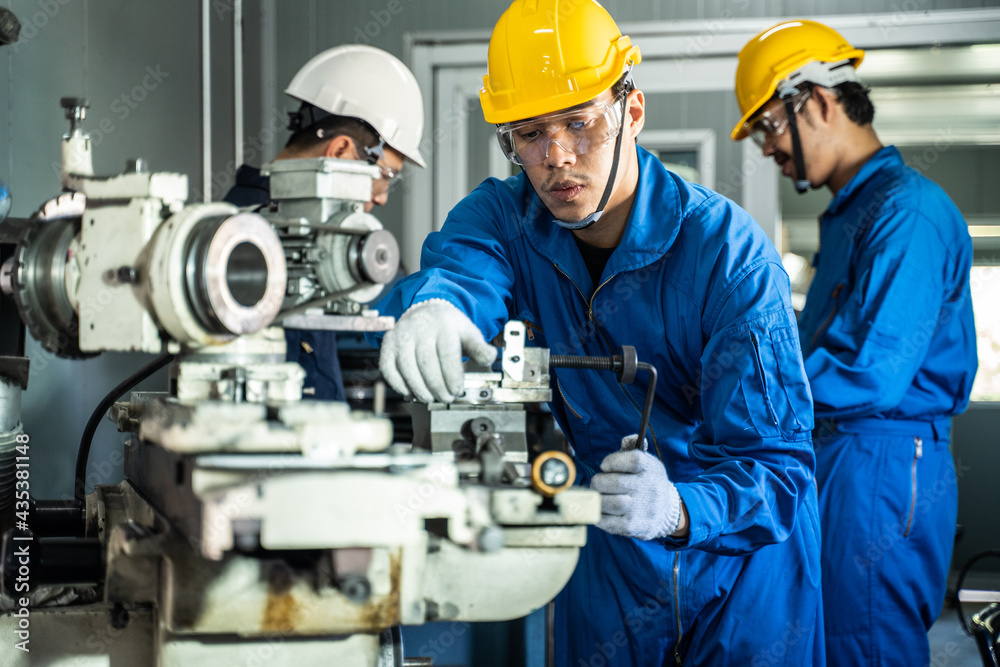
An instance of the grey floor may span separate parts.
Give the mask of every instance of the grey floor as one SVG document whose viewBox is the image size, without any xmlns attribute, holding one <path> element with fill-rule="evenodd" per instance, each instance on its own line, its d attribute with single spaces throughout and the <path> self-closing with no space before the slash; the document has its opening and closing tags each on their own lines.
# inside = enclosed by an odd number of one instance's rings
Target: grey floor
<svg viewBox="0 0 1000 667">
<path fill-rule="evenodd" d="M 928 633 L 928 637 L 930 645 L 930 666 L 935 667 L 982 667 L 982 662 L 977 648 L 972 637 L 966 635 L 962 628 L 955 608 L 946 605 L 941 615 Z M 966 608 L 966 623 L 975 610 Z"/>
<path fill-rule="evenodd" d="M 943 611 L 928 633 L 931 657 L 930 667 L 982 667 L 983 664 L 974 640 L 963 631 L 954 605 L 950 602 L 946 601 Z M 987 591 L 1000 591 L 1000 572 L 993 569 L 986 569 L 982 567 L 971 571 L 963 584 L 963 589 Z M 973 602 L 962 605 L 967 624 L 972 615 L 987 606 L 989 602 Z M 953 601 L 957 583 L 957 572 L 953 571 L 949 577 L 948 588 L 948 599 Z M 984 565 L 990 565 L 989 560 Z"/>
</svg>

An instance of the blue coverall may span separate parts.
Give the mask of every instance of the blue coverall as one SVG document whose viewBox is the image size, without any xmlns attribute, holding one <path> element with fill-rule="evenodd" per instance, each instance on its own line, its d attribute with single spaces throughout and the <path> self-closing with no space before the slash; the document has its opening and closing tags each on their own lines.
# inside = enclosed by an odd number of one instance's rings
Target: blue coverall
<svg viewBox="0 0 1000 667">
<path fill-rule="evenodd" d="M 303 397 L 309 399 L 336 401 L 345 401 L 346 397 L 340 365 L 337 353 L 336 331 L 317 330 L 285 329 L 286 349 L 286 361 L 299 363 L 305 370 Z M 228 202 L 240 207 L 270 203 L 269 178 L 261 175 L 260 170 L 249 165 L 241 165 L 236 174 L 236 182 L 223 199 Z"/>
<path fill-rule="evenodd" d="M 815 261 L 816 271 L 799 324 L 805 363 L 815 401 L 817 469 L 823 538 L 823 573 L 827 655 L 830 665 L 928 665 L 929 649 L 926 633 L 941 610 L 954 538 L 957 507 L 957 477 L 949 449 L 951 417 L 966 408 L 977 365 L 976 342 L 970 290 L 971 238 L 959 211 L 940 188 L 904 163 L 896 148 L 887 146 L 874 155 L 834 198 L 820 220 L 820 251 Z"/>
<path fill-rule="evenodd" d="M 676 485 L 691 517 L 689 538 L 643 541 L 611 535 L 591 526 L 574 575 L 557 599 L 557 658 L 560 665 L 675 665 L 675 653 L 690 665 L 823 665 L 819 568 L 819 530 L 811 433 L 813 426 L 811 399 L 803 370 L 788 281 L 776 251 L 758 225 L 734 203 L 702 187 L 686 183 L 640 147 L 638 187 L 624 236 L 595 287 L 570 232 L 557 226 L 523 174 L 504 180 L 488 179 L 451 211 L 441 231 L 429 235 L 423 249 L 421 271 L 398 282 L 377 308 L 397 317 L 411 304 L 433 298 L 446 299 L 470 317 L 489 341 L 509 318 L 527 322 L 529 342 L 559 355 L 608 355 L 635 345 L 639 359 L 656 365 L 659 378 L 647 439 Z M 645 395 L 643 380 L 623 387 L 610 372 L 552 369 L 553 413 L 572 444 L 585 484 L 606 455 L 618 450 L 623 436 L 636 432 Z"/>
</svg>

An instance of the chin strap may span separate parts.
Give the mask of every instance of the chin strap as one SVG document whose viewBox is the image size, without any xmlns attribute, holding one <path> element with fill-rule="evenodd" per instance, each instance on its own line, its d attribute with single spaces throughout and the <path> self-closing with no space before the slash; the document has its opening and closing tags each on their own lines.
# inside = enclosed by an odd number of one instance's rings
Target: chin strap
<svg viewBox="0 0 1000 667">
<path fill-rule="evenodd" d="M 792 148 L 795 171 L 794 185 L 797 193 L 802 194 L 806 192 L 811 188 L 811 184 L 806 178 L 803 152 L 797 125 L 797 119 L 794 107 L 794 94 L 798 92 L 794 87 L 781 91 L 780 96 L 784 101 L 784 106 L 788 120 L 789 130 L 792 141 Z"/>
<path fill-rule="evenodd" d="M 623 130 L 627 107 L 627 93 L 624 98 L 621 121 L 616 141 L 612 168 L 601 200 L 596 211 L 577 222 L 572 222 L 555 219 L 553 220 L 561 227 L 570 230 L 579 230 L 588 228 L 597 222 L 601 217 L 613 190 L 618 168 L 623 134 Z"/>
</svg>

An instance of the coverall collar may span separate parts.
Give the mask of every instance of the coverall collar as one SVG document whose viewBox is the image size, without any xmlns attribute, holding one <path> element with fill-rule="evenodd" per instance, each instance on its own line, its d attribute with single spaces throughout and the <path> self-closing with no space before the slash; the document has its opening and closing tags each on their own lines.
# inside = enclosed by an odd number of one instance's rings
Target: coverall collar
<svg viewBox="0 0 1000 667">
<path fill-rule="evenodd" d="M 664 171 L 649 168 L 657 158 L 642 148 L 637 146 L 639 174 L 636 193 L 622 240 L 605 267 L 601 280 L 605 281 L 612 275 L 646 266 L 660 259 L 674 243 L 680 228 L 681 203 L 677 185 Z M 531 200 L 521 221 L 522 232 L 536 250 L 555 264 L 589 295 L 595 288 L 570 231 L 559 227 L 548 210 L 529 184 Z"/>
<path fill-rule="evenodd" d="M 871 157 L 836 195 L 830 202 L 824 215 L 838 215 L 873 176 L 881 170 L 887 168 L 896 168 L 902 165 L 903 161 L 901 155 L 896 147 L 890 145 L 882 148 Z"/>
</svg>

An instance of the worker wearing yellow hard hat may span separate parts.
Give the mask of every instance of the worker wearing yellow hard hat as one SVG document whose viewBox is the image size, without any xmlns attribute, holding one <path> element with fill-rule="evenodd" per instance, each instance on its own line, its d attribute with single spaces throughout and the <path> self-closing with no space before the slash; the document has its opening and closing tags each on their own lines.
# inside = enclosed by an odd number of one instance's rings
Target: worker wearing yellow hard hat
<svg viewBox="0 0 1000 667">
<path fill-rule="evenodd" d="M 865 55 L 832 28 L 809 20 L 792 20 L 770 27 L 751 39 L 740 52 L 735 85 L 742 116 L 731 133 L 735 141 L 750 136 L 800 190 L 827 187 L 834 196 L 820 218 L 820 249 L 814 262 L 816 270 L 798 326 L 819 429 L 814 435 L 823 537 L 822 561 L 826 656 L 828 665 L 926 665 L 931 661 L 926 633 L 942 608 L 954 536 L 957 501 L 956 475 L 949 449 L 950 417 L 966 409 L 977 366 L 976 341 L 970 294 L 971 239 L 962 216 L 942 189 L 905 164 L 897 148 L 883 145 L 872 125 L 875 109 L 856 72 Z"/>
<path fill-rule="evenodd" d="M 744 46 L 740 53 L 736 84 L 737 98 L 743 115 L 730 135 L 736 141 L 751 135 L 762 146 L 762 133 L 771 119 L 760 111 L 763 106 L 774 99 L 780 100 L 791 139 L 795 172 L 794 185 L 801 194 L 811 188 L 804 172 L 804 157 L 798 130 L 797 113 L 808 94 L 799 85 L 806 82 L 832 89 L 842 83 L 859 81 L 855 71 L 864 56 L 864 52 L 854 48 L 836 32 L 821 24 L 806 19 L 784 23 L 762 32 Z"/>
<path fill-rule="evenodd" d="M 791 309 L 789 283 L 772 243 L 744 210 L 712 191 L 683 180 L 636 143 L 644 122 L 645 97 L 631 79 L 641 53 L 595 0 L 515 0 L 497 22 L 490 41 L 487 72 L 480 95 L 485 120 L 495 125 L 500 148 L 523 172 L 507 179 L 487 179 L 452 209 L 442 227 L 425 240 L 420 271 L 400 281 L 377 308 L 398 318 L 394 331 L 370 336 L 382 346 L 380 367 L 390 385 L 425 402 L 463 401 L 463 354 L 481 363 L 491 363 L 497 352 L 487 344 L 511 318 L 528 323 L 535 344 L 557 355 L 604 356 L 634 345 L 639 359 L 658 369 L 654 395 L 647 396 L 645 383 L 622 385 L 613 373 L 566 367 L 551 368 L 552 412 L 570 441 L 582 484 L 601 493 L 601 521 L 589 530 L 574 574 L 556 601 L 556 657 L 559 665 L 751 665 L 796 632 L 777 660 L 792 664 L 821 665 L 818 521 L 813 477 L 812 412 Z M 650 412 L 644 439 L 641 413 L 648 397 Z"/>
<path fill-rule="evenodd" d="M 514 5 L 500 17 L 491 38 L 488 61 L 488 74 L 484 76 L 480 97 L 485 120 L 498 126 L 498 139 L 507 158 L 522 166 L 540 163 L 546 159 L 550 147 L 549 134 L 540 128 L 536 137 L 528 141 L 524 132 L 524 121 L 545 118 L 561 125 L 586 122 L 580 129 L 563 133 L 557 145 L 577 155 L 593 152 L 614 141 L 611 169 L 599 201 L 588 214 L 573 220 L 556 219 L 563 227 L 573 230 L 585 229 L 599 220 L 613 191 L 619 167 L 626 111 L 623 105 L 634 86 L 631 76 L 631 68 L 642 60 L 640 52 L 627 35 L 622 35 L 610 15 L 596 2 L 571 0 L 566 2 Z M 577 119 L 578 107 L 598 99 L 617 84 L 609 100 L 598 109 L 588 109 L 585 119 Z"/>
</svg>

